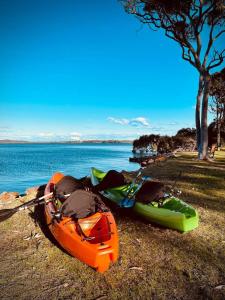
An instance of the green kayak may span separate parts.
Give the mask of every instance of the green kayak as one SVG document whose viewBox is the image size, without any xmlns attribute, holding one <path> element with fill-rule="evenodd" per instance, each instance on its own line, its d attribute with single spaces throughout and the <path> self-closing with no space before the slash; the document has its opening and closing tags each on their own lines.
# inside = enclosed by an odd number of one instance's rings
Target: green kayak
<svg viewBox="0 0 225 300">
<path fill-rule="evenodd" d="M 159 208 L 157 203 L 144 204 L 136 201 L 131 209 L 137 214 L 141 216 L 151 222 L 170 228 L 178 230 L 182 232 L 186 232 L 198 227 L 199 218 L 196 210 L 191 206 L 179 199 L 175 197 L 167 198 Z M 123 199 L 125 199 L 130 188 L 130 184 L 122 186 L 105 190 L 101 194 L 108 199 L 119 205 Z M 91 168 L 91 180 L 93 185 L 98 184 L 104 177 L 107 174 L 95 168 Z"/>
</svg>

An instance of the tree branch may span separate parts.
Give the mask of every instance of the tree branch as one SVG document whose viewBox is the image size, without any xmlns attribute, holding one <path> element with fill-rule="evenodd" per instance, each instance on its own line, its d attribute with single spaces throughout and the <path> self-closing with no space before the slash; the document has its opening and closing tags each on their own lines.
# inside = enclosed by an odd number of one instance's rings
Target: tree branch
<svg viewBox="0 0 225 300">
<path fill-rule="evenodd" d="M 214 38 L 214 41 L 221 35 L 224 33 L 225 33 L 225 30 L 220 31 Z"/>
<path fill-rule="evenodd" d="M 222 64 L 225 58 L 225 49 L 220 53 L 217 52 L 219 51 L 214 51 L 214 55 L 212 59 L 207 68 L 207 71 L 211 70 L 211 69 L 216 67 Z"/>
<path fill-rule="evenodd" d="M 214 41 L 213 40 L 213 35 L 212 37 L 213 33 L 213 31 L 215 24 L 214 26 L 214 22 L 211 26 L 210 32 L 209 35 L 209 40 L 207 48 L 204 56 L 203 65 L 204 69 L 206 66 L 206 65 L 209 53 Z"/>
<path fill-rule="evenodd" d="M 192 61 L 191 58 L 190 54 L 185 53 L 185 47 L 181 44 L 180 43 L 182 50 L 182 58 L 187 61 L 192 65 L 195 67 L 196 67 L 195 62 Z"/>
</svg>

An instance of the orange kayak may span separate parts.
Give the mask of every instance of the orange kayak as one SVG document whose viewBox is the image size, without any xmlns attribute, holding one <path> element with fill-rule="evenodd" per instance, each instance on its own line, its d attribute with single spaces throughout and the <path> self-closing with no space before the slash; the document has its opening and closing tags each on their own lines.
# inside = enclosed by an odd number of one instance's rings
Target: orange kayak
<svg viewBox="0 0 225 300">
<path fill-rule="evenodd" d="M 49 201 L 49 198 L 48 201 L 45 205 L 45 214 L 48 226 L 52 234 L 62 247 L 70 254 L 100 272 L 104 272 L 109 268 L 110 264 L 116 262 L 118 257 L 118 236 L 116 224 L 113 216 L 111 212 L 98 212 L 88 217 L 76 221 L 69 217 L 63 217 L 59 220 L 53 217 L 57 210 L 57 205 L 55 200 Z M 45 194 L 51 192 L 54 186 L 64 175 L 60 173 L 55 173 L 50 180 L 45 189 Z"/>
</svg>

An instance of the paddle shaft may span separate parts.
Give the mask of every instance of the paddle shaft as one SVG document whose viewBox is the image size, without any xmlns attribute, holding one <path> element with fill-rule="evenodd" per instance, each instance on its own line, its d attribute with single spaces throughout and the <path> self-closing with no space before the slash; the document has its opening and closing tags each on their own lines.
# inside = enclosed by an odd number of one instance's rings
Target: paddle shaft
<svg viewBox="0 0 225 300">
<path fill-rule="evenodd" d="M 127 193 L 126 197 L 130 198 L 131 191 L 132 191 L 136 183 L 138 177 L 141 175 L 143 168 L 141 167 L 138 171 L 137 175 L 136 176 L 133 180 L 131 184 L 130 188 Z M 136 192 L 138 190 L 143 183 L 145 181 L 142 181 L 138 186 L 137 190 L 136 189 L 135 193 L 132 194 L 131 197 L 132 198 Z"/>
<path fill-rule="evenodd" d="M 31 206 L 36 206 L 40 204 L 44 203 L 48 204 L 47 203 L 52 201 L 52 198 L 48 200 L 45 200 L 45 198 L 46 198 L 53 195 L 53 192 L 50 193 L 45 195 L 39 198 L 36 198 L 29 201 L 13 209 L 17 209 L 17 211 L 25 210 L 26 209 Z M 67 194 L 65 195 L 64 196 L 64 197 L 68 197 L 72 194 Z"/>
<path fill-rule="evenodd" d="M 2 222 L 8 219 L 12 216 L 17 212 L 23 210 L 24 210 L 32 206 L 36 206 L 42 204 L 47 203 L 52 201 L 52 198 L 46 200 L 44 199 L 53 195 L 53 193 L 49 193 L 49 194 L 43 196 L 39 198 L 35 198 L 17 207 L 9 209 L 4 209 L 0 210 L 0 222 Z M 71 196 L 70 195 L 70 194 L 65 195 L 65 197 Z"/>
<path fill-rule="evenodd" d="M 19 211 L 27 209 L 28 207 L 37 205 L 43 202 L 41 201 L 48 197 L 53 195 L 53 192 L 50 193 L 45 195 L 39 198 L 35 198 L 19 206 L 14 208 L 14 210 Z M 43 203 L 46 202 L 45 200 Z"/>
</svg>

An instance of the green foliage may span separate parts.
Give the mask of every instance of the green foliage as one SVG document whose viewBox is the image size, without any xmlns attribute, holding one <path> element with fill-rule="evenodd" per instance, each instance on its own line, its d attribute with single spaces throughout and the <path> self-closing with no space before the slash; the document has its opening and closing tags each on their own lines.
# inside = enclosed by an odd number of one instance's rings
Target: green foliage
<svg viewBox="0 0 225 300">
<path fill-rule="evenodd" d="M 190 43 L 197 40 L 205 25 L 219 27 L 224 25 L 224 16 L 225 18 L 224 4 L 224 0 L 211 0 L 207 1 L 189 0 L 185 1 L 181 0 L 167 1 L 169 0 L 121 0 L 127 12 L 136 15 L 144 24 L 149 24 L 151 28 L 160 28 L 164 30 L 167 37 L 171 38 L 190 50 L 190 52 L 182 58 L 192 61 L 197 69 L 200 62 L 197 62 L 194 52 L 194 48 L 191 47 Z"/>
<path fill-rule="evenodd" d="M 213 123 L 210 124 L 208 133 L 209 135 L 209 144 L 216 143 L 217 143 L 219 147 L 221 143 L 221 140 L 224 140 L 225 122 L 225 68 L 220 72 L 218 72 L 214 74 L 211 78 L 210 85 L 210 95 L 212 96 L 210 105 L 211 111 L 215 114 L 215 118 Z"/>
<path fill-rule="evenodd" d="M 214 121 L 215 122 L 211 122 L 208 128 L 209 145 L 210 146 L 217 143 L 217 123 Z M 221 127 L 221 141 L 223 145 L 225 142 L 225 124 L 223 123 Z"/>
<path fill-rule="evenodd" d="M 194 128 L 183 128 L 181 129 L 177 132 L 176 137 L 185 137 L 194 138 L 195 140 L 196 136 L 196 129 Z"/>
<path fill-rule="evenodd" d="M 225 68 L 224 68 L 219 72 L 217 72 L 213 75 L 212 75 L 210 83 L 210 95 L 222 100 L 225 102 Z"/>
<path fill-rule="evenodd" d="M 152 135 L 144 135 L 139 137 L 141 138 L 134 140 L 133 145 L 133 149 L 152 147 L 153 149 L 155 145 L 156 147 L 158 152 L 161 153 L 165 153 L 173 151 L 177 149 L 178 148 L 182 148 L 188 150 L 192 150 L 195 148 L 196 142 L 196 129 L 192 128 L 183 128 L 178 131 L 176 135 L 171 137 L 169 136 L 163 136 L 151 134 Z"/>
<path fill-rule="evenodd" d="M 149 146 L 153 146 L 155 144 L 157 145 L 159 141 L 160 137 L 160 135 L 156 135 L 153 134 L 149 135 L 145 135 L 138 137 L 140 138 L 133 141 L 133 146 L 134 150 L 136 147 L 136 149 L 141 148 L 147 148 Z"/>
</svg>

